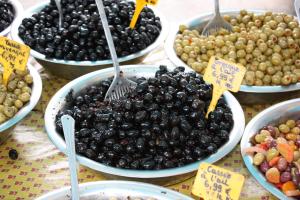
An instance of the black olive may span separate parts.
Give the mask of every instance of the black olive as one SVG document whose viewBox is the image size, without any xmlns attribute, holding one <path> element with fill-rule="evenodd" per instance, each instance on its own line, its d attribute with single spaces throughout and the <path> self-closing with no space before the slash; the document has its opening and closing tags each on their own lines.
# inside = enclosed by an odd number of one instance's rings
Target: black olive
<svg viewBox="0 0 300 200">
<path fill-rule="evenodd" d="M 155 162 L 152 160 L 148 161 L 147 161 L 143 163 L 142 162 L 142 167 L 147 170 L 153 169 L 155 166 Z"/>
<path fill-rule="evenodd" d="M 141 122 L 146 118 L 147 114 L 147 112 L 145 111 L 140 111 L 136 113 L 135 117 L 135 121 L 137 122 Z"/>
<path fill-rule="evenodd" d="M 13 160 L 16 160 L 18 158 L 18 154 L 17 150 L 14 149 L 10 149 L 9 152 L 9 158 Z"/>
</svg>

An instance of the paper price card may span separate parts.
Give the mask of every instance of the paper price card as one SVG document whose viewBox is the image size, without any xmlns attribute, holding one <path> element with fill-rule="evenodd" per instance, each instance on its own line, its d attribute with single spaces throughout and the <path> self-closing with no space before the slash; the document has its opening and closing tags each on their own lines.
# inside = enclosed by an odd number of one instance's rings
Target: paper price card
<svg viewBox="0 0 300 200">
<path fill-rule="evenodd" d="M 135 26 L 139 16 L 141 12 L 146 5 L 156 5 L 158 1 L 159 0 L 136 0 L 136 6 L 134 14 L 130 24 L 130 28 L 133 29 Z"/>
<path fill-rule="evenodd" d="M 192 193 L 196 196 L 203 198 L 205 200 L 238 200 L 240 195 L 241 190 L 244 182 L 244 177 L 241 175 L 224 169 L 207 163 L 201 163 L 199 167 L 195 181 L 192 189 Z"/>
<path fill-rule="evenodd" d="M 208 114 L 215 109 L 216 106 L 218 101 L 221 96 L 226 90 L 231 90 L 229 91 L 235 92 L 239 91 L 240 86 L 244 77 L 246 70 L 246 68 L 238 64 L 234 63 L 221 59 L 215 57 L 211 57 L 211 58 L 205 72 L 204 76 L 204 80 L 209 83 L 214 85 L 213 86 L 213 96 L 209 107 L 207 113 L 206 117 L 208 117 Z"/>
<path fill-rule="evenodd" d="M 3 77 L 4 84 L 6 85 L 9 78 L 14 69 L 17 69 L 23 71 L 25 70 L 30 52 L 30 48 L 27 46 L 14 41 L 9 39 L 5 37 L 0 37 L 0 63 L 3 67 L 4 68 Z"/>
</svg>

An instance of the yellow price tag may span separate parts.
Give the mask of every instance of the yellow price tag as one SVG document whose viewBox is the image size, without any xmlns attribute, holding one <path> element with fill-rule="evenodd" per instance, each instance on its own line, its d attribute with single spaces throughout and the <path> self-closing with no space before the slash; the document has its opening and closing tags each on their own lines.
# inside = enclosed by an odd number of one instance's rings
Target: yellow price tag
<svg viewBox="0 0 300 200">
<path fill-rule="evenodd" d="M 26 68 L 30 52 L 30 47 L 27 46 L 14 41 L 9 39 L 5 37 L 0 36 L 0 62 L 2 65 L 4 69 L 3 76 L 3 81 L 5 85 L 6 85 L 10 76 L 14 69 L 17 69 L 23 72 Z"/>
<path fill-rule="evenodd" d="M 156 5 L 158 1 L 159 0 L 136 0 L 136 6 L 134 14 L 130 23 L 130 27 L 132 30 L 135 26 L 141 12 L 146 5 Z"/>
<path fill-rule="evenodd" d="M 8 65 L 9 64 L 5 63 L 4 64 L 5 67 L 3 67 L 4 71 L 3 69 L 3 84 L 6 86 L 8 82 L 9 78 L 13 72 L 13 68 L 9 67 L 7 67 Z"/>
<path fill-rule="evenodd" d="M 241 190 L 243 186 L 244 180 L 244 176 L 207 163 L 201 163 L 198 170 L 196 178 L 194 184 L 192 188 L 192 193 L 196 196 L 203 198 L 205 200 L 238 200 L 240 195 Z"/>
<path fill-rule="evenodd" d="M 213 94 L 211 102 L 209 107 L 207 113 L 206 117 L 208 117 L 208 114 L 215 109 L 216 106 L 219 99 L 223 93 L 227 90 L 234 92 L 240 91 L 239 90 L 240 86 L 244 77 L 246 70 L 246 68 L 238 64 L 214 57 L 211 57 L 205 72 L 204 77 L 203 77 L 205 81 L 213 85 Z"/>
</svg>

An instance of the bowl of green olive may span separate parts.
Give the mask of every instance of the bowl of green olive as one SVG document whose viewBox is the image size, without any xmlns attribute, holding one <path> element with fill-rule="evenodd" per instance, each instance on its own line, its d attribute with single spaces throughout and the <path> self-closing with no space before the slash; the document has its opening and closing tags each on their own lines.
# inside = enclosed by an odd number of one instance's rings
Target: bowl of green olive
<svg viewBox="0 0 300 200">
<path fill-rule="evenodd" d="M 0 71 L 0 144 L 4 142 L 10 134 L 12 128 L 26 116 L 27 116 L 36 105 L 40 98 L 42 90 L 42 81 L 40 76 L 36 69 L 32 65 L 28 64 L 26 71 L 21 71 L 15 70 L 11 76 L 6 87 L 3 83 L 2 76 L 3 71 Z"/>
<path fill-rule="evenodd" d="M 229 10 L 221 13 L 224 19 L 232 25 L 233 30 L 232 32 L 222 29 L 208 37 L 201 35 L 202 30 L 213 14 L 211 13 L 203 14 L 180 24 L 173 28 L 169 35 L 165 45 L 166 52 L 171 61 L 175 64 L 191 68 L 203 75 L 211 56 L 216 56 L 232 62 L 242 64 L 247 70 L 239 92 L 237 96 L 242 103 L 259 103 L 268 102 L 281 99 L 288 96 L 299 95 L 300 85 L 300 27 L 297 19 L 293 16 L 281 13 L 275 13 L 264 11 Z M 281 94 L 288 92 L 288 95 Z"/>
</svg>

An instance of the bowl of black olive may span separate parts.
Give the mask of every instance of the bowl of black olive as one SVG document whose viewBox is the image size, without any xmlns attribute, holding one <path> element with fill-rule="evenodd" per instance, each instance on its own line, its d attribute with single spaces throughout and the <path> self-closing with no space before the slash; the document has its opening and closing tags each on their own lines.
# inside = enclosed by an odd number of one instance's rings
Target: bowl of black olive
<svg viewBox="0 0 300 200">
<path fill-rule="evenodd" d="M 42 2 L 26 11 L 25 15 L 17 19 L 13 26 L 12 33 L 12 38 L 31 47 L 31 55 L 43 66 L 54 74 L 68 79 L 72 79 L 89 72 L 112 66 L 112 62 L 107 43 L 95 0 L 89 0 L 85 1 L 79 0 L 61 0 L 61 4 L 63 9 L 63 24 L 62 29 L 58 29 L 59 13 L 54 0 Z M 151 7 L 144 8 L 134 29 L 130 29 L 129 25 L 135 9 L 135 2 L 126 0 L 103 0 L 106 13 L 119 60 L 119 62 L 126 63 L 138 63 L 142 61 L 144 57 L 163 43 L 167 35 L 168 26 L 166 20 L 158 11 Z"/>
<path fill-rule="evenodd" d="M 9 34 L 13 21 L 20 16 L 23 10 L 23 8 L 19 1 L 17 0 L 0 0 L 0 36 L 6 36 Z"/>
<path fill-rule="evenodd" d="M 239 141 L 243 133 L 245 122 L 243 111 L 239 103 L 231 93 L 227 92 L 221 97 L 214 111 L 210 113 L 208 118 L 204 118 L 211 99 L 212 93 L 212 86 L 205 83 L 199 75 L 191 70 L 185 72 L 185 67 L 170 68 L 165 66 L 130 65 L 132 66 L 120 66 L 125 76 L 137 82 L 137 86 L 134 90 L 118 100 L 104 103 L 104 97 L 111 83 L 114 72 L 114 68 L 109 68 L 90 73 L 74 80 L 57 92 L 48 104 L 45 114 L 46 130 L 50 139 L 60 151 L 65 152 L 66 147 L 62 131 L 61 116 L 67 114 L 72 116 L 75 120 L 75 138 L 77 158 L 79 163 L 102 173 L 111 178 L 126 179 L 153 182 L 157 184 L 171 184 L 191 177 L 197 169 L 200 162 L 214 163 L 229 153 Z"/>
</svg>

